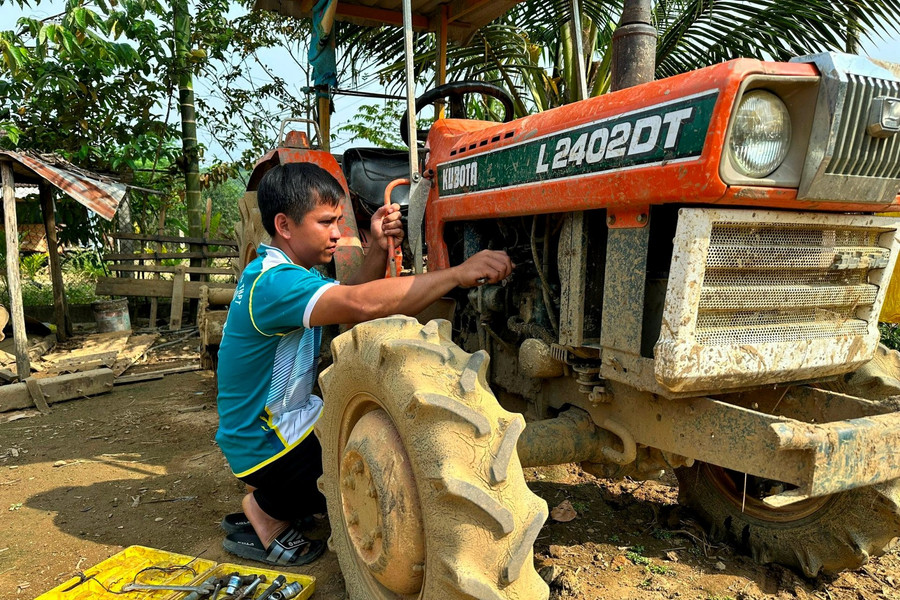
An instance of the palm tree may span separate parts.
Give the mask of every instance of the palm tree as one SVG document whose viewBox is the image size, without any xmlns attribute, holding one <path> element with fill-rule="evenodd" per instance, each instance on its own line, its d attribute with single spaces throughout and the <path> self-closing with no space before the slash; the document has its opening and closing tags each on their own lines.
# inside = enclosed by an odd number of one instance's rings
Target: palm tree
<svg viewBox="0 0 900 600">
<path fill-rule="evenodd" d="M 653 20 L 658 32 L 656 77 L 662 78 L 739 57 L 785 61 L 796 55 L 853 48 L 864 34 L 884 36 L 900 32 L 900 0 L 846 0 L 842 3 L 824 0 L 657 0 L 653 7 Z M 570 34 L 571 0 L 526 1 L 500 19 L 480 29 L 469 45 L 448 50 L 449 79 L 481 79 L 502 85 L 513 95 L 519 115 L 544 110 L 573 101 L 575 50 Z M 592 97 L 609 91 L 612 37 L 622 9 L 622 0 L 581 0 L 588 89 Z M 403 53 L 402 32 L 396 28 L 366 29 L 345 26 L 339 42 L 352 61 L 387 66 L 378 70 L 384 81 L 399 81 Z M 419 35 L 416 40 L 417 70 L 426 83 L 435 80 L 428 66 L 434 64 L 435 46 L 431 35 Z"/>
</svg>

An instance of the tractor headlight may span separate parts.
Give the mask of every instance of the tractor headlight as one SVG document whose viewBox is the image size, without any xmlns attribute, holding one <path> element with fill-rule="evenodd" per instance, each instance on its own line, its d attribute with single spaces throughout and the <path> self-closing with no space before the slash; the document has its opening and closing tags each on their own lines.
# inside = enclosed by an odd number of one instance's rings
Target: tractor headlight
<svg viewBox="0 0 900 600">
<path fill-rule="evenodd" d="M 741 173 L 749 177 L 760 178 L 769 175 L 779 167 L 787 155 L 791 140 L 791 122 L 787 107 L 775 94 L 764 90 L 754 90 L 743 96 L 737 109 L 730 139 L 729 149 L 734 166 Z"/>
</svg>

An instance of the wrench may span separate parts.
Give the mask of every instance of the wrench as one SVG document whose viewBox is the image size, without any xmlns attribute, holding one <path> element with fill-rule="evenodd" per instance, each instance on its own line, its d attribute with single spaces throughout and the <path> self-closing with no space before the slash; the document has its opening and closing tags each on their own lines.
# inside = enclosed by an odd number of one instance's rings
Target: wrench
<svg viewBox="0 0 900 600">
<path fill-rule="evenodd" d="M 143 591 L 173 591 L 194 592 L 202 595 L 206 595 L 212 592 L 214 586 L 205 584 L 200 586 L 178 585 L 160 585 L 133 583 L 128 583 L 121 590 L 122 592 Z"/>
</svg>

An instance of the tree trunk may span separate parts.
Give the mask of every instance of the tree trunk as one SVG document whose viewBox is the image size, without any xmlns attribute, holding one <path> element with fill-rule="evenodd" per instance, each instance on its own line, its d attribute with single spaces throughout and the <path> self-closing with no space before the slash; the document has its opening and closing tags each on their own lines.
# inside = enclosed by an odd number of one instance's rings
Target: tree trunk
<svg viewBox="0 0 900 600">
<path fill-rule="evenodd" d="M 39 186 L 39 191 L 48 249 L 48 259 L 51 276 L 54 302 L 54 311 L 57 328 L 56 336 L 59 341 L 65 341 L 73 334 L 71 321 L 69 314 L 59 256 L 59 246 L 56 229 L 55 208 L 51 186 L 46 181 L 42 181 Z"/>
<path fill-rule="evenodd" d="M 202 220 L 201 191 L 199 173 L 199 148 L 197 142 L 194 97 L 191 68 L 191 20 L 187 0 L 174 0 L 173 6 L 174 28 L 174 42 L 175 50 L 174 59 L 179 89 L 179 103 L 182 129 L 183 167 L 185 178 L 185 199 L 188 221 L 188 237 L 198 238 L 202 236 Z M 205 259 L 191 259 L 191 266 L 205 266 Z M 196 302 L 192 300 L 190 309 L 191 319 L 196 309 Z M 189 249 L 193 252 L 202 250 L 202 247 L 192 245 Z"/>
<path fill-rule="evenodd" d="M 187 208 L 189 237 L 202 237 L 202 220 L 201 195 L 199 173 L 199 151 L 197 140 L 194 99 L 192 83 L 190 48 L 190 16 L 186 0 L 175 0 L 173 8 L 175 25 L 174 29 L 175 43 L 175 67 L 178 79 L 181 123 L 182 127 L 183 169 L 185 176 L 185 197 Z"/>
<path fill-rule="evenodd" d="M 850 54 L 856 54 L 859 50 L 859 44 L 861 32 L 859 22 L 859 9 L 854 3 L 846 3 L 847 13 L 847 29 L 845 37 L 845 51 Z"/>
</svg>

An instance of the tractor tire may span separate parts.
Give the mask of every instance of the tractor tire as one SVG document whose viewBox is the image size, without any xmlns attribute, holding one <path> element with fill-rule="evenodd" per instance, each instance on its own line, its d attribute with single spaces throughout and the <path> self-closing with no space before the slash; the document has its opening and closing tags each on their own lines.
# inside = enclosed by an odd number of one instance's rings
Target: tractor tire
<svg viewBox="0 0 900 600">
<path fill-rule="evenodd" d="M 337 553 L 350 600 L 546 600 L 550 591 L 533 567 L 533 544 L 548 515 L 547 503 L 528 490 L 515 448 L 524 426 L 523 416 L 501 409 L 486 382 L 487 353 L 467 354 L 451 341 L 451 324 L 439 319 L 422 326 L 415 319 L 397 316 L 361 324 L 332 341 L 333 364 L 319 377 L 326 404 L 315 430 L 323 449 L 323 473 L 318 486 L 326 497 L 332 534 L 328 545 Z"/>
<path fill-rule="evenodd" d="M 257 254 L 256 250 L 261 243 L 271 244 L 271 237 L 265 229 L 262 223 L 261 216 L 257 201 L 257 191 L 247 191 L 239 202 L 239 210 L 241 217 L 240 224 L 236 224 L 235 231 L 239 245 L 239 256 L 233 264 L 237 277 L 249 263 L 256 258 Z"/>
<path fill-rule="evenodd" d="M 882 403 L 885 407 L 895 411 L 900 410 L 900 352 L 879 344 L 872 360 L 861 367 L 856 371 L 846 374 L 841 379 L 818 383 L 817 387 Z"/>
<path fill-rule="evenodd" d="M 870 557 L 880 555 L 890 550 L 900 535 L 900 480 L 894 480 L 873 486 L 858 488 L 824 497 L 808 499 L 778 509 L 748 495 L 742 508 L 743 475 L 710 464 L 697 462 L 691 467 L 676 469 L 679 486 L 679 503 L 693 509 L 714 539 L 733 543 L 760 564 L 777 563 L 802 572 L 806 577 L 813 578 L 820 574 L 833 575 L 847 569 L 854 569 L 866 563 Z"/>
</svg>

